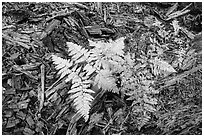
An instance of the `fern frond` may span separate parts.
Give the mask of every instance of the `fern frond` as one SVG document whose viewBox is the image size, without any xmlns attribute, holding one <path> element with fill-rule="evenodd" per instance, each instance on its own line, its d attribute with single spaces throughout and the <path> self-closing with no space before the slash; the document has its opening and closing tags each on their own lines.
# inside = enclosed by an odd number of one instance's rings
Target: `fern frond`
<svg viewBox="0 0 204 137">
<path fill-rule="evenodd" d="M 107 57 L 113 57 L 113 55 L 122 56 L 124 56 L 124 52 L 123 49 L 125 48 L 124 43 L 124 39 L 126 38 L 122 37 L 120 38 L 115 41 L 110 40 L 110 41 L 106 43 L 101 41 L 96 42 L 89 40 L 89 43 L 91 47 L 95 47 L 96 48 L 92 49 L 92 53 L 94 53 L 98 55 L 105 55 Z"/>
<path fill-rule="evenodd" d="M 128 98 L 128 100 L 133 100 L 132 106 L 132 110 L 133 114 L 137 116 L 135 120 L 136 120 L 137 126 L 138 130 L 142 129 L 140 128 L 142 127 L 147 123 L 148 123 L 151 118 L 150 115 L 151 112 L 155 112 L 156 110 L 154 106 L 156 103 L 157 105 L 157 100 L 155 99 L 150 99 L 153 97 L 147 97 L 145 93 L 143 93 L 142 92 L 145 92 L 143 91 L 139 94 L 137 91 L 137 95 L 136 93 L 133 97 Z M 144 95 L 142 96 L 141 97 L 141 93 Z"/>
<path fill-rule="evenodd" d="M 149 61 L 153 64 L 151 65 L 150 65 L 152 70 L 155 75 L 166 74 L 177 72 L 176 71 L 170 64 L 163 60 L 156 58 L 153 59 Z"/>
<path fill-rule="evenodd" d="M 116 54 L 120 56 L 124 56 L 124 52 L 123 49 L 125 48 L 124 43 L 125 38 L 123 37 L 120 38 L 115 41 L 112 41 L 111 44 L 111 51 Z"/>
<path fill-rule="evenodd" d="M 100 71 L 96 76 L 94 80 L 94 85 L 98 85 L 98 87 L 103 89 L 104 90 L 109 90 L 107 91 L 116 90 L 115 92 L 118 92 L 117 86 L 115 82 L 115 80 L 109 70 L 100 70 Z"/>
<path fill-rule="evenodd" d="M 90 51 L 87 51 L 89 50 L 81 47 L 81 46 L 74 44 L 70 42 L 67 42 L 67 45 L 69 49 L 70 53 L 71 56 L 72 54 L 72 62 L 73 60 L 75 64 L 78 64 L 82 62 L 86 62 L 87 63 L 83 69 L 84 70 L 85 70 L 87 74 L 85 75 L 89 76 L 93 74 L 96 70 L 96 68 L 95 68 L 91 65 L 91 61 L 93 63 L 94 60 L 95 62 L 98 58 L 97 56 Z"/>
<path fill-rule="evenodd" d="M 155 106 L 157 103 L 157 99 L 151 96 L 153 95 L 150 94 L 155 94 L 159 92 L 155 90 L 151 87 L 151 84 L 154 82 L 146 79 L 147 73 L 144 71 L 140 71 L 135 74 L 137 74 L 135 77 L 133 72 L 132 74 L 130 69 L 129 71 L 130 71 L 128 75 L 128 70 L 124 71 L 126 78 L 123 82 L 124 89 L 126 89 L 126 90 L 125 94 L 130 97 L 126 100 L 131 100 L 133 101 L 131 107 L 132 105 L 132 111 L 134 116 L 135 114 L 135 118 L 134 121 L 137 125 L 138 130 L 140 130 L 144 125 L 148 123 L 151 117 L 150 118 L 150 113 L 155 112 L 156 110 Z M 140 66 L 143 66 L 141 63 Z M 130 62 L 132 62 L 131 60 Z"/>
<path fill-rule="evenodd" d="M 141 128 L 148 123 L 151 117 L 148 115 L 147 115 L 146 111 L 142 111 L 144 112 L 141 114 L 142 115 L 138 117 L 137 120 L 137 125 L 139 132 Z"/>
<path fill-rule="evenodd" d="M 71 90 L 68 91 L 69 94 L 71 94 L 70 99 L 73 99 L 74 105 L 78 113 L 79 113 L 83 116 L 85 120 L 88 120 L 90 107 L 92 102 L 93 98 L 90 94 L 95 92 L 93 90 L 89 89 L 90 85 L 92 82 L 91 80 L 88 80 L 89 76 L 86 76 L 85 73 L 82 72 L 82 66 L 77 65 L 79 64 L 74 64 L 72 61 L 61 58 L 54 55 L 52 55 L 52 60 L 53 60 L 57 70 L 59 70 L 58 74 L 62 75 L 59 77 L 62 78 L 66 75 L 67 75 L 67 77 L 65 81 L 68 82 L 72 80 L 72 83 Z M 78 56 L 75 56 L 75 60 L 77 57 Z M 89 70 L 88 73 L 89 74 L 90 74 Z M 74 49 L 71 50 L 74 51 Z M 92 73 L 92 70 L 91 71 Z"/>
<path fill-rule="evenodd" d="M 75 79 L 72 80 L 73 85 L 71 86 L 71 90 L 68 91 L 69 94 L 73 94 L 69 97 L 74 100 L 74 105 L 78 113 L 79 113 L 84 117 L 85 121 L 87 121 L 89 116 L 89 112 L 92 100 L 93 100 L 93 97 L 89 94 L 94 93 L 96 93 L 92 90 L 87 88 L 91 87 L 90 86 L 90 82 L 91 84 L 92 82 L 93 81 L 89 80 L 82 81 L 82 77 L 81 79 L 77 74 L 75 78 Z"/>
<path fill-rule="evenodd" d="M 94 67 L 89 64 L 85 64 L 87 65 L 82 69 L 85 69 L 83 70 L 87 72 L 87 74 L 85 75 L 89 76 L 95 72 L 96 70 Z"/>
<path fill-rule="evenodd" d="M 76 62 L 74 63 L 80 63 L 85 61 L 90 57 L 90 53 L 89 53 L 88 49 L 83 48 L 80 46 L 76 44 L 69 42 L 67 42 L 67 45 L 69 49 L 67 50 L 71 53 L 68 54 L 72 56 L 72 60 Z"/>
<path fill-rule="evenodd" d="M 74 105 L 78 113 L 79 113 L 84 117 L 85 121 L 87 121 L 89 117 L 89 112 L 92 100 L 93 100 L 93 98 L 90 94 L 86 93 L 87 92 L 83 89 L 79 91 L 71 96 L 70 98 L 74 100 Z"/>
<path fill-rule="evenodd" d="M 57 73 L 61 76 L 59 77 L 62 78 L 66 75 L 70 74 L 71 72 L 70 67 L 74 66 L 73 65 L 73 62 L 72 61 L 61 58 L 55 55 L 52 55 L 52 60 L 55 62 L 53 63 L 57 66 L 55 67 L 57 70 L 61 70 Z"/>
</svg>

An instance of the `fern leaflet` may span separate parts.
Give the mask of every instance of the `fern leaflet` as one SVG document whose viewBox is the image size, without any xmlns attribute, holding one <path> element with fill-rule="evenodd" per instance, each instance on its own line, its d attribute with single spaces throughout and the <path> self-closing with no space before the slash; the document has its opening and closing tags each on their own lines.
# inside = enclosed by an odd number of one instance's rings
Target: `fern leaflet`
<svg viewBox="0 0 204 137">
<path fill-rule="evenodd" d="M 168 63 L 167 62 L 156 57 L 154 59 L 150 60 L 150 63 L 153 63 L 149 66 L 151 66 L 152 71 L 156 76 L 162 74 L 167 74 L 176 72 L 176 70 Z"/>
</svg>

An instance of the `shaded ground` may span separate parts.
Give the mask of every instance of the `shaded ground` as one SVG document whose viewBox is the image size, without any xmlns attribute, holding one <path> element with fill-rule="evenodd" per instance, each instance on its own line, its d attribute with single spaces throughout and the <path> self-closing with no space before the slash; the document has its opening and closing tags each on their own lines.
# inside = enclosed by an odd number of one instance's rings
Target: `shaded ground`
<svg viewBox="0 0 204 137">
<path fill-rule="evenodd" d="M 43 135 L 75 134 L 150 134 L 169 134 L 198 135 L 202 134 L 202 64 L 202 7 L 201 3 L 171 3 L 166 3 L 2 3 L 2 112 L 2 134 L 7 134 L 11 135 L 22 134 L 26 135 L 31 134 Z M 82 46 L 88 48 L 89 43 L 88 39 L 95 40 L 115 40 L 121 37 L 125 37 L 125 52 L 137 53 L 135 58 L 140 57 L 143 53 L 148 54 L 150 50 L 152 41 L 156 41 L 163 49 L 162 57 L 170 63 L 178 73 L 165 77 L 160 77 L 154 76 L 155 86 L 160 92 L 156 96 L 158 103 L 156 112 L 151 114 L 151 119 L 144 125 L 139 130 L 136 125 L 135 118 L 131 110 L 131 102 L 121 98 L 123 96 L 113 93 L 107 93 L 95 101 L 90 113 L 91 119 L 85 123 L 82 119 L 78 120 L 74 119 L 75 111 L 71 103 L 68 99 L 67 91 L 71 86 L 63 81 L 58 81 L 58 76 L 51 59 L 49 55 L 54 54 L 63 57 L 68 57 L 66 42 L 72 42 Z M 114 116 L 119 116 L 111 122 L 108 111 L 110 108 Z"/>
</svg>

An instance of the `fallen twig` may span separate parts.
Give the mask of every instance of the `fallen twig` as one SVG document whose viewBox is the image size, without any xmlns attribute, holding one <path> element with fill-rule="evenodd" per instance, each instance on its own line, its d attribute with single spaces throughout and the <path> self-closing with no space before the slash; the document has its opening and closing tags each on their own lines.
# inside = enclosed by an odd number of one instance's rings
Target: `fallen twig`
<svg viewBox="0 0 204 137">
<path fill-rule="evenodd" d="M 45 82 L 45 66 L 43 63 L 41 66 L 41 90 L 38 90 L 38 99 L 40 103 L 39 109 L 39 113 L 43 107 L 44 101 L 44 96 Z"/>
</svg>

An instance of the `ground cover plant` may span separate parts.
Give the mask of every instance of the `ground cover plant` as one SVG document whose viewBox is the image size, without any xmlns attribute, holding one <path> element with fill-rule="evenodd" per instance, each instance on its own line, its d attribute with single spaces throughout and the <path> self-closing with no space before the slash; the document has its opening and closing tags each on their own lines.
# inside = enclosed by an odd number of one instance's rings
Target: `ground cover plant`
<svg viewBox="0 0 204 137">
<path fill-rule="evenodd" d="M 48 3 L 22 2 L 2 2 L 2 135 L 9 135 L 101 135 L 202 135 L 202 3 L 196 2 L 179 3 L 175 2 L 125 2 L 106 2 L 64 3 L 60 2 Z"/>
</svg>

